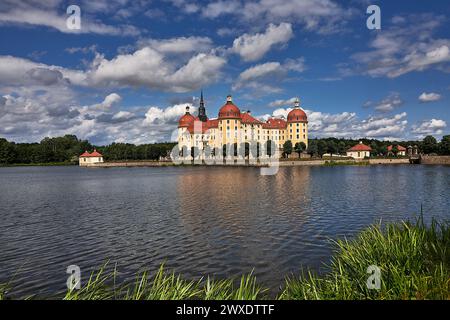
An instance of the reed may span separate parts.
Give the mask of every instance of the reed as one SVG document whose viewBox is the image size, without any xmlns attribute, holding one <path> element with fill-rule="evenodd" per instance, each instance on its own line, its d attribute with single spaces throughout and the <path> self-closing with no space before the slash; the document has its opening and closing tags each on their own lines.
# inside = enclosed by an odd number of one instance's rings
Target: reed
<svg viewBox="0 0 450 320">
<path fill-rule="evenodd" d="M 333 299 L 450 299 L 450 230 L 448 222 L 441 224 L 433 220 L 428 228 L 424 223 L 422 217 L 415 223 L 404 222 L 395 224 L 388 224 L 384 228 L 380 225 L 371 226 L 360 234 L 353 240 L 344 239 L 336 241 L 337 251 L 332 260 L 329 273 L 321 277 L 311 272 L 303 273 L 299 278 L 287 278 L 285 288 L 279 297 L 283 299 L 312 299 L 316 300 Z M 367 282 L 369 275 L 366 269 L 373 264 L 381 269 L 381 289 L 369 289 Z"/>
</svg>

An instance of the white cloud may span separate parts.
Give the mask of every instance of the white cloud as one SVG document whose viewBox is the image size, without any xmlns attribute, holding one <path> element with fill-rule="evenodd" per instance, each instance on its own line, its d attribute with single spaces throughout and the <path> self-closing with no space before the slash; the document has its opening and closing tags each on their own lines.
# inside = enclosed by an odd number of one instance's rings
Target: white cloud
<svg viewBox="0 0 450 320">
<path fill-rule="evenodd" d="M 292 106 L 297 98 L 298 97 L 293 97 L 289 99 L 279 99 L 269 103 L 269 107 L 277 107 Z"/>
<path fill-rule="evenodd" d="M 102 102 L 98 104 L 95 104 L 91 107 L 94 108 L 106 110 L 109 109 L 114 105 L 118 104 L 122 99 L 120 95 L 116 93 L 112 93 L 108 95 L 107 95 Z"/>
<path fill-rule="evenodd" d="M 358 64 L 357 72 L 365 73 L 373 77 L 388 76 L 386 77 L 395 78 L 407 73 L 415 71 L 422 71 L 433 67 L 437 68 L 450 62 L 450 39 L 444 39 L 434 38 L 433 35 L 438 28 L 446 23 L 444 16 L 436 16 L 428 14 L 423 14 L 419 15 L 409 15 L 400 20 L 396 18 L 395 23 L 381 32 L 376 34 L 375 38 L 370 42 L 371 51 L 355 53 L 352 57 Z"/>
<path fill-rule="evenodd" d="M 167 54 L 178 54 L 198 52 L 206 52 L 212 49 L 213 41 L 207 37 L 191 36 L 189 37 L 181 37 L 165 39 L 152 39 L 142 40 L 138 42 L 141 47 L 145 47 L 147 46 L 159 52 Z"/>
<path fill-rule="evenodd" d="M 413 126 L 412 131 L 414 133 L 417 135 L 417 138 L 422 138 L 427 135 L 439 135 L 443 133 L 443 129 L 447 128 L 447 124 L 444 120 L 438 119 L 430 119 L 432 120 L 427 120 L 423 121 L 420 123 Z"/>
<path fill-rule="evenodd" d="M 278 83 L 284 80 L 289 71 L 302 72 L 305 68 L 303 57 L 296 59 L 288 59 L 282 64 L 279 62 L 269 62 L 252 66 L 241 72 L 233 86 L 233 90 L 237 90 L 245 87 L 246 88 L 255 89 L 260 92 L 266 92 L 266 94 L 276 92 L 280 92 L 283 90 L 273 84 Z"/>
<path fill-rule="evenodd" d="M 66 21 L 68 16 L 65 11 L 66 6 L 60 1 L 52 1 L 48 2 L 36 1 L 20 1 L 2 0 L 4 1 L 0 6 L 0 24 L 14 25 L 41 26 L 52 28 L 64 33 L 90 33 L 114 35 L 133 36 L 139 35 L 139 30 L 133 26 L 127 24 L 107 25 L 94 19 L 90 19 L 89 15 L 82 15 L 81 28 L 77 30 L 67 28 Z M 64 9 L 60 10 L 62 6 Z"/>
<path fill-rule="evenodd" d="M 278 25 L 270 24 L 264 33 L 248 34 L 246 33 L 234 40 L 233 43 L 232 51 L 240 55 L 244 61 L 255 61 L 261 58 L 275 45 L 282 45 L 287 43 L 293 36 L 292 25 L 289 23 L 282 23 Z"/>
<path fill-rule="evenodd" d="M 341 5 L 334 1 L 328 0 L 261 0 L 243 1 L 233 0 L 227 1 L 221 0 L 217 0 L 210 3 L 202 8 L 202 16 L 209 18 L 214 19 L 224 15 L 230 16 L 239 23 L 245 23 L 253 26 L 262 24 L 286 22 L 301 24 L 309 31 L 317 32 L 322 34 L 339 32 L 346 23 L 348 18 L 353 14 L 353 10 L 344 9 Z"/>
<path fill-rule="evenodd" d="M 190 58 L 188 62 L 177 69 L 176 65 L 166 61 L 165 56 L 150 47 L 146 47 L 129 54 L 120 55 L 110 60 L 102 58 L 98 61 L 98 65 L 90 72 L 90 76 L 94 84 L 99 85 L 138 86 L 144 86 L 156 90 L 175 92 L 185 92 L 198 89 L 202 86 L 215 81 L 220 75 L 220 71 L 225 63 L 225 59 L 212 54 L 200 53 Z"/>
<path fill-rule="evenodd" d="M 308 117 L 309 135 L 311 138 L 320 137 L 362 138 L 362 137 L 382 139 L 392 138 L 401 139 L 406 137 L 406 130 L 408 122 L 406 119 L 407 114 L 405 112 L 388 117 L 378 117 L 370 116 L 366 119 L 360 120 L 354 112 L 343 112 L 334 114 L 315 111 L 308 109 L 304 109 Z M 271 116 L 276 117 L 282 117 L 286 118 L 288 113 L 293 109 L 292 108 L 279 108 L 273 111 L 272 115 L 266 114 L 259 118 L 266 120 Z M 291 102 L 294 98 L 287 100 L 280 100 L 272 102 L 272 106 L 285 105 Z"/>
<path fill-rule="evenodd" d="M 432 102 L 433 102 L 437 101 L 441 99 L 441 95 L 436 93 L 429 93 L 423 92 L 419 97 L 419 101 L 423 103 Z"/>
<path fill-rule="evenodd" d="M 403 105 L 403 101 L 398 93 L 390 93 L 389 96 L 384 99 L 380 101 L 375 103 L 371 101 L 368 101 L 363 104 L 364 107 L 374 107 L 375 110 L 383 113 L 390 112 L 399 107 Z"/>
</svg>

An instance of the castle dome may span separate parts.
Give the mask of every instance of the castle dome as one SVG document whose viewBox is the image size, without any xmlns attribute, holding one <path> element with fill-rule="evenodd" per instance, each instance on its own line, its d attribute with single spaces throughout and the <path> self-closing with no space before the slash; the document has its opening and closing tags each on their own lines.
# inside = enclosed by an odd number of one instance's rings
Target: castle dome
<svg viewBox="0 0 450 320">
<path fill-rule="evenodd" d="M 195 120 L 194 116 L 189 113 L 189 106 L 186 107 L 186 112 L 179 120 L 178 128 L 179 127 L 187 127 L 195 121 Z"/>
<path fill-rule="evenodd" d="M 235 118 L 239 119 L 240 117 L 240 110 L 237 106 L 233 104 L 231 96 L 232 95 L 228 95 L 226 104 L 221 107 L 219 111 L 219 119 L 235 119 Z"/>
<path fill-rule="evenodd" d="M 288 123 L 297 122 L 307 122 L 307 116 L 305 112 L 301 109 L 300 108 L 300 104 L 299 99 L 296 99 L 294 106 L 294 109 L 289 112 L 287 117 L 287 121 Z"/>
</svg>

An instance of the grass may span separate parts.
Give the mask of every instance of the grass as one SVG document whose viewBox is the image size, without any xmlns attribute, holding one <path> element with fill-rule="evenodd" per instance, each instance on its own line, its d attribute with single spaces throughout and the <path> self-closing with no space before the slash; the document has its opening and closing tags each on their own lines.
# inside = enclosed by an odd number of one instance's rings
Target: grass
<svg viewBox="0 0 450 320">
<path fill-rule="evenodd" d="M 208 277 L 204 282 L 203 279 L 196 281 L 190 281 L 182 279 L 180 275 L 177 275 L 173 272 L 168 272 L 162 264 L 159 270 L 152 276 L 146 271 L 139 275 L 133 283 L 116 286 L 115 282 L 117 271 L 106 273 L 106 264 L 98 270 L 92 273 L 87 283 L 79 290 L 74 289 L 67 292 L 64 298 L 66 300 L 179 300 L 254 300 L 264 298 L 263 293 L 266 291 L 256 284 L 256 277 L 252 274 L 242 276 L 238 283 L 233 279 L 215 280 Z"/>
<path fill-rule="evenodd" d="M 450 299 L 450 229 L 448 223 L 440 224 L 434 220 L 428 228 L 421 218 L 415 223 L 404 222 L 396 224 L 388 224 L 384 229 L 379 225 L 373 226 L 364 231 L 351 241 L 346 239 L 336 241 L 337 251 L 331 262 L 329 273 L 321 277 L 311 272 L 305 272 L 298 278 L 291 278 L 286 280 L 285 288 L 279 297 L 283 299 L 304 299 L 308 300 L 337 299 Z M 381 271 L 381 290 L 368 289 L 366 282 L 369 276 L 367 269 L 371 264 L 379 267 Z"/>
<path fill-rule="evenodd" d="M 329 272 L 321 276 L 307 270 L 302 271 L 298 277 L 287 277 L 284 287 L 276 298 L 292 300 L 325 300 L 336 299 L 340 300 L 393 299 L 450 299 L 450 230 L 448 222 L 440 223 L 433 221 L 427 226 L 420 217 L 416 222 L 391 223 L 384 226 L 380 224 L 371 226 L 356 236 L 353 240 L 343 239 L 335 241 L 336 251 L 328 267 Z M 258 284 L 253 273 L 244 275 L 239 279 L 225 279 L 219 280 L 208 277 L 194 281 L 184 279 L 179 275 L 169 271 L 162 265 L 155 273 L 141 272 L 132 283 L 117 284 L 117 270 L 116 266 L 111 270 L 107 263 L 91 274 L 88 281 L 78 290 L 68 290 L 62 298 L 68 300 L 179 300 L 185 299 L 208 300 L 253 300 L 275 298 L 268 295 L 268 290 Z M 372 265 L 378 266 L 381 273 L 380 290 L 368 289 L 367 284 L 368 277 L 367 268 Z M 0 300 L 5 298 L 6 285 L 0 286 Z"/>
<path fill-rule="evenodd" d="M 335 161 L 331 160 L 333 161 L 324 161 L 326 162 L 322 165 L 325 166 L 340 166 L 344 165 L 359 166 L 363 166 L 370 165 L 369 161 L 353 161 L 355 160 L 347 161 Z"/>
</svg>

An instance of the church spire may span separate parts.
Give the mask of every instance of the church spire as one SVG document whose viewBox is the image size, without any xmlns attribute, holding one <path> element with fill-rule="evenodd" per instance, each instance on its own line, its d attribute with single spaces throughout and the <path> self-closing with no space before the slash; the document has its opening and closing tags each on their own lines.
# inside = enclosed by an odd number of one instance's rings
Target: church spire
<svg viewBox="0 0 450 320">
<path fill-rule="evenodd" d="M 203 94 L 203 90 L 201 90 L 200 104 L 199 106 L 198 113 L 198 117 L 200 121 L 205 122 L 209 119 L 207 117 L 206 114 L 206 110 L 204 104 Z"/>
</svg>

